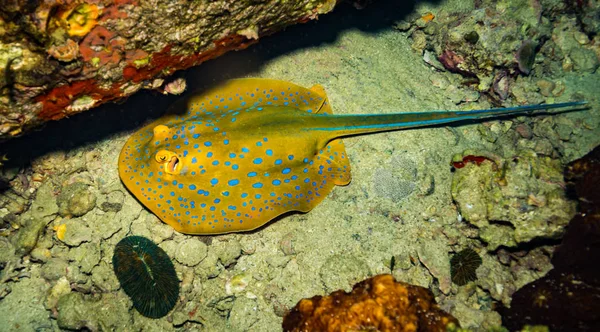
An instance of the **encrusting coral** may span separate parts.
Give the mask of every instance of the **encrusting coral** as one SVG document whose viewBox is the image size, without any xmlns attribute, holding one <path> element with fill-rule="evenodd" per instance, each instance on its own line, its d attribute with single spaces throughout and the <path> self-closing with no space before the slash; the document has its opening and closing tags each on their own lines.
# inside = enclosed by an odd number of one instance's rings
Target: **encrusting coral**
<svg viewBox="0 0 600 332">
<path fill-rule="evenodd" d="M 284 331 L 446 331 L 449 326 L 458 326 L 458 320 L 438 307 L 431 292 L 425 288 L 395 281 L 391 275 L 386 274 L 373 277 L 356 284 L 350 293 L 339 290 L 325 297 L 318 296 L 308 299 L 303 299 L 284 317 L 283 326 Z"/>
</svg>

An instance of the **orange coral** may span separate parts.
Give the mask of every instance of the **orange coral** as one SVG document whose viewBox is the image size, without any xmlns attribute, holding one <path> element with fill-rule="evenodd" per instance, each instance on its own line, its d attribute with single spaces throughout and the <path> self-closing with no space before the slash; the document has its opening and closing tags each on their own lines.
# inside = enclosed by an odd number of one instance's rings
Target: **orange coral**
<svg viewBox="0 0 600 332">
<path fill-rule="evenodd" d="M 303 299 L 284 317 L 283 326 L 284 331 L 372 331 L 445 331 L 448 324 L 452 323 L 458 326 L 458 322 L 455 318 L 438 307 L 431 292 L 425 288 L 395 281 L 390 274 L 374 276 L 355 285 L 350 293 L 339 290 L 326 297 L 316 296 L 310 299 Z"/>
<path fill-rule="evenodd" d="M 435 17 L 433 13 L 429 12 L 427 12 L 420 18 L 426 23 L 428 23 L 432 21 Z"/>
<path fill-rule="evenodd" d="M 82 3 L 64 11 L 59 15 L 59 19 L 66 27 L 68 35 L 84 37 L 97 23 L 97 19 L 100 13 L 98 6 L 94 4 Z"/>
</svg>

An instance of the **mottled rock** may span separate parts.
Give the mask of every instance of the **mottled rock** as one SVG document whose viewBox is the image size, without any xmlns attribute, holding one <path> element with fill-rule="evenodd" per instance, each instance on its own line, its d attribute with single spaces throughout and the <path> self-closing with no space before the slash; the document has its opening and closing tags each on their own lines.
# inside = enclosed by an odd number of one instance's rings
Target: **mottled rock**
<svg viewBox="0 0 600 332">
<path fill-rule="evenodd" d="M 366 278 L 370 275 L 370 270 L 368 265 L 362 260 L 352 255 L 344 254 L 337 254 L 329 257 L 321 267 L 319 274 L 322 282 L 328 292 L 341 288 L 347 289 L 352 285 Z"/>
<path fill-rule="evenodd" d="M 584 157 L 569 164 L 565 170 L 568 185 L 579 201 L 579 212 L 570 222 L 566 233 L 552 257 L 553 268 L 544 277 L 521 287 L 512 297 L 509 309 L 507 305 L 499 310 L 503 318 L 503 325 L 512 330 L 519 330 L 525 325 L 543 324 L 553 331 L 571 331 L 575 325 L 579 331 L 595 331 L 600 329 L 600 304 L 596 300 L 600 295 L 600 274 L 598 270 L 598 262 L 600 258 L 600 230 L 598 226 L 600 222 L 600 193 L 598 189 L 600 182 L 600 146 L 596 148 Z M 534 257 L 527 262 L 540 270 L 539 258 Z"/>
<path fill-rule="evenodd" d="M 175 259 L 180 263 L 189 266 L 194 266 L 200 263 L 207 255 L 207 246 L 196 238 L 188 238 L 179 244 L 175 255 Z"/>
<path fill-rule="evenodd" d="M 447 244 L 443 241 L 435 240 L 425 241 L 420 244 L 417 250 L 420 261 L 439 282 L 439 289 L 445 294 L 449 294 L 451 287 L 450 267 L 450 263 Z"/>
<path fill-rule="evenodd" d="M 92 239 L 92 230 L 84 223 L 86 223 L 85 219 L 76 218 L 72 219 L 65 220 L 62 224 L 64 228 L 64 236 L 61 240 L 66 244 L 70 246 L 77 246 L 84 242 L 90 242 Z"/>
<path fill-rule="evenodd" d="M 120 191 L 113 191 L 108 194 L 101 197 L 101 203 L 99 203 L 100 209 L 106 212 L 118 212 L 122 209 L 124 200 L 124 194 Z"/>
<path fill-rule="evenodd" d="M 195 273 L 199 276 L 204 279 L 217 277 L 225 269 L 222 265 L 218 263 L 219 259 L 216 253 L 212 250 L 209 250 L 206 258 L 201 261 L 195 268 Z"/>
<path fill-rule="evenodd" d="M 211 250 L 214 250 L 217 254 L 221 263 L 226 267 L 234 264 L 241 255 L 242 248 L 240 242 L 234 239 L 228 240 L 230 241 L 214 242 L 211 246 Z"/>
<path fill-rule="evenodd" d="M 56 200 L 59 209 L 60 216 L 74 216 L 76 217 L 83 216 L 94 208 L 96 203 L 96 194 L 90 190 L 90 186 L 81 182 L 77 182 L 66 185 L 62 190 Z"/>
<path fill-rule="evenodd" d="M 15 247 L 5 238 L 4 237 L 0 237 L 0 265 L 3 266 L 9 262 L 17 260 Z"/>
<path fill-rule="evenodd" d="M 43 277 L 47 280 L 52 281 L 57 280 L 67 275 L 68 264 L 65 260 L 58 258 L 51 258 L 47 263 L 43 265 L 41 273 Z"/>
<path fill-rule="evenodd" d="M 91 273 L 93 268 L 98 264 L 101 258 L 100 248 L 96 245 L 91 243 L 84 243 L 78 247 L 72 248 L 69 252 L 69 259 L 75 262 L 79 265 L 81 272 L 86 273 Z"/>
<path fill-rule="evenodd" d="M 565 197 L 560 161 L 551 159 L 550 157 L 538 156 L 532 152 L 522 151 L 518 156 L 496 162 L 484 161 L 479 165 L 468 163 L 465 167 L 457 169 L 453 176 L 452 195 L 463 218 L 468 222 L 480 228 L 480 235 L 488 244 L 488 249 L 492 250 L 501 245 L 512 246 L 538 238 L 558 238 L 564 231 L 564 227 L 575 211 L 574 204 Z"/>
<path fill-rule="evenodd" d="M 28 218 L 23 227 L 19 229 L 17 236 L 13 239 L 13 243 L 15 247 L 18 254 L 23 255 L 27 254 L 34 248 L 37 243 L 40 233 L 47 223 L 47 219 L 40 219 Z"/>
<path fill-rule="evenodd" d="M 11 285 L 12 291 L 0 301 L 0 321 L 1 323 L 0 330 L 7 331 L 36 331 L 47 330 L 49 331 L 53 329 L 50 319 L 50 313 L 44 306 L 44 299 L 50 285 L 41 278 L 25 278 Z"/>
<path fill-rule="evenodd" d="M 542 95 L 546 97 L 552 96 L 552 91 L 555 89 L 556 85 L 554 82 L 547 80 L 542 79 L 542 80 L 537 81 L 536 84 L 539 88 Z"/>
<path fill-rule="evenodd" d="M 112 264 L 110 264 L 102 260 L 92 269 L 91 275 L 91 279 L 95 286 L 104 291 L 108 292 L 116 290 L 120 288 L 119 282 L 113 270 Z"/>
<path fill-rule="evenodd" d="M 251 299 L 244 297 L 238 297 L 234 303 L 230 313 L 229 319 L 229 323 L 232 330 L 237 331 L 249 331 L 258 320 L 257 307 L 257 300 Z"/>
<path fill-rule="evenodd" d="M 58 301 L 57 306 L 58 315 L 57 320 L 58 326 L 63 329 L 75 330 L 88 329 L 93 331 L 106 330 L 128 330 L 132 324 L 131 316 L 128 311 L 131 305 L 129 300 L 124 294 L 110 293 L 91 295 L 84 295 L 80 293 L 73 292 L 62 296 Z"/>
<path fill-rule="evenodd" d="M 71 292 L 71 286 L 69 280 L 64 276 L 59 279 L 49 291 L 45 301 L 45 305 L 47 309 L 51 310 L 56 308 L 59 299 L 63 296 Z"/>
<path fill-rule="evenodd" d="M 94 222 L 95 226 L 95 231 L 99 234 L 102 239 L 107 239 L 111 237 L 116 233 L 123 228 L 122 221 L 119 214 L 113 212 L 109 212 L 97 218 Z"/>
<path fill-rule="evenodd" d="M 594 72 L 599 66 L 599 61 L 596 53 L 592 50 L 581 47 L 577 47 L 572 49 L 569 55 L 572 61 L 573 61 L 574 69 L 579 72 L 590 73 Z"/>
</svg>

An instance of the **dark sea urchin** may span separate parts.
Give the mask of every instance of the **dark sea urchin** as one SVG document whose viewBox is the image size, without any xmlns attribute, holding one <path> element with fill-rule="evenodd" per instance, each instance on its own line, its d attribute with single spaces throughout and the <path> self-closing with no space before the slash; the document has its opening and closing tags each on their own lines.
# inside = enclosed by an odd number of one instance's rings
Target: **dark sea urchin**
<svg viewBox="0 0 600 332">
<path fill-rule="evenodd" d="M 450 262 L 451 274 L 451 278 L 454 283 L 460 286 L 464 285 L 471 281 L 477 280 L 476 272 L 477 268 L 482 264 L 482 260 L 480 256 L 473 249 L 467 248 L 457 253 L 451 258 Z"/>
<path fill-rule="evenodd" d="M 136 309 L 142 315 L 152 318 L 159 318 L 164 316 L 175 306 L 179 293 L 179 282 L 173 264 L 165 251 L 160 248 L 149 239 L 139 236 L 129 236 L 121 240 L 115 247 L 113 258 L 113 267 L 116 275 L 124 291 L 131 299 Z"/>
</svg>

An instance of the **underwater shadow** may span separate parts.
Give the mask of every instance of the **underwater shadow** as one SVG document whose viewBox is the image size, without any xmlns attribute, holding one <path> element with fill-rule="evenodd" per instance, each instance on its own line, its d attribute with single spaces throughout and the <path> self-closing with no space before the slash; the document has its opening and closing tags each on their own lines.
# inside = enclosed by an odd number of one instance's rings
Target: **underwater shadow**
<svg viewBox="0 0 600 332">
<path fill-rule="evenodd" d="M 375 1 L 362 10 L 357 10 L 349 3 L 340 3 L 333 12 L 319 17 L 319 19 L 288 27 L 285 30 L 263 38 L 256 44 L 242 51 L 231 52 L 193 68 L 175 73 L 171 78 L 184 77 L 188 84 L 188 89 L 182 96 L 165 96 L 155 91 L 141 91 L 119 103 L 108 103 L 91 110 L 60 121 L 48 123 L 37 131 L 3 143 L 0 149 L 0 154 L 6 154 L 10 160 L 5 162 L 4 169 L 19 168 L 29 165 L 31 160 L 53 151 L 62 150 L 69 150 L 105 139 L 115 134 L 140 128 L 142 124 L 160 118 L 176 100 L 187 97 L 195 91 L 208 88 L 228 79 L 247 76 L 259 71 L 265 62 L 283 56 L 297 50 L 334 43 L 344 31 L 355 29 L 374 34 L 391 27 L 394 21 L 400 20 L 412 13 L 418 0 L 406 1 L 382 0 Z M 442 0 L 429 0 L 430 3 L 437 3 Z"/>
</svg>

